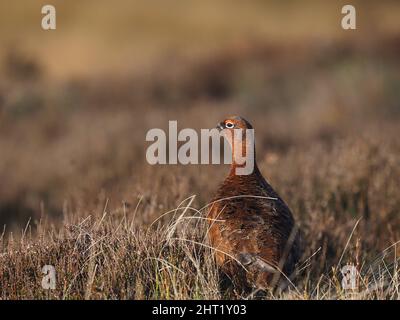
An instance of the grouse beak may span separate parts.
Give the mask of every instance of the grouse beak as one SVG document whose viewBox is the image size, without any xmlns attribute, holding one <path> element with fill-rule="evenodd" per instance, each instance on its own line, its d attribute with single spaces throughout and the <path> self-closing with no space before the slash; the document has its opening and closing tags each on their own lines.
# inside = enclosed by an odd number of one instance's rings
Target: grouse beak
<svg viewBox="0 0 400 320">
<path fill-rule="evenodd" d="M 222 122 L 221 122 L 217 124 L 216 128 L 220 131 L 224 129 L 224 126 Z"/>
</svg>

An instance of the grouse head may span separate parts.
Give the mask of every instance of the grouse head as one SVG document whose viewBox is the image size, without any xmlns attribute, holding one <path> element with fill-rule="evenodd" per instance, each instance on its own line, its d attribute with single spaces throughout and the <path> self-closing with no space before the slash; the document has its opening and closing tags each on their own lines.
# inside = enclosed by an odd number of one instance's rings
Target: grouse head
<svg viewBox="0 0 400 320">
<path fill-rule="evenodd" d="M 230 116 L 223 121 L 217 124 L 217 128 L 222 132 L 224 137 L 228 142 L 231 147 L 232 157 L 232 162 L 231 173 L 235 172 L 238 175 L 248 175 L 252 173 L 255 166 L 254 131 L 252 125 L 245 119 L 239 116 Z"/>
</svg>

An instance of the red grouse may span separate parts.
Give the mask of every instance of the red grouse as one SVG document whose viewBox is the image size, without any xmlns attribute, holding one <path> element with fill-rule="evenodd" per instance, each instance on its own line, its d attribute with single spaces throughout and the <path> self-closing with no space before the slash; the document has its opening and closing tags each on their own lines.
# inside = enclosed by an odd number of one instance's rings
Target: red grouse
<svg viewBox="0 0 400 320">
<path fill-rule="evenodd" d="M 258 289 L 263 290 L 284 282 L 292 275 L 300 256 L 299 236 L 290 209 L 263 177 L 259 170 L 255 161 L 255 152 L 252 152 L 253 170 L 248 174 L 238 174 L 238 169 L 247 165 L 242 161 L 238 161 L 238 149 L 241 149 L 242 160 L 249 151 L 254 149 L 254 138 L 250 139 L 250 134 L 252 127 L 249 122 L 239 116 L 232 116 L 217 125 L 222 132 L 232 148 L 232 161 L 230 173 L 219 188 L 208 213 L 210 224 L 208 236 L 216 256 L 216 261 L 221 270 L 231 281 L 236 289 L 242 292 Z"/>
</svg>

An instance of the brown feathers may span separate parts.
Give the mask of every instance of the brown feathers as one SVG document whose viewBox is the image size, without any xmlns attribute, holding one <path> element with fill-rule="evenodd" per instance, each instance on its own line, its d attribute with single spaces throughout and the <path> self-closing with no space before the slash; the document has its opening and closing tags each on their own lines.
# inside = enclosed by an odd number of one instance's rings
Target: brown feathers
<svg viewBox="0 0 400 320">
<path fill-rule="evenodd" d="M 215 251 L 217 263 L 221 269 L 232 281 L 237 289 L 244 291 L 254 289 L 263 289 L 278 284 L 279 279 L 288 279 L 292 274 L 300 254 L 299 239 L 292 214 L 284 202 L 266 181 L 255 164 L 253 173 L 246 175 L 237 175 L 234 170 L 236 163 L 234 158 L 231 172 L 219 188 L 208 213 L 210 221 L 209 239 Z M 239 117 L 231 117 L 218 125 L 220 129 L 251 128 L 250 124 L 245 120 Z"/>
</svg>

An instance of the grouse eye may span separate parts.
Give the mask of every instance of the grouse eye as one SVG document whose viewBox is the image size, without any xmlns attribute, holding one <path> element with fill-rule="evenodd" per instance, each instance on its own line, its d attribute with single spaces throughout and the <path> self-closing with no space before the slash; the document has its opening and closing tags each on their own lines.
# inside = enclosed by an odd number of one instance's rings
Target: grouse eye
<svg viewBox="0 0 400 320">
<path fill-rule="evenodd" d="M 229 128 L 230 129 L 234 127 L 234 123 L 229 121 L 230 122 L 226 122 L 225 124 L 226 128 Z"/>
</svg>

